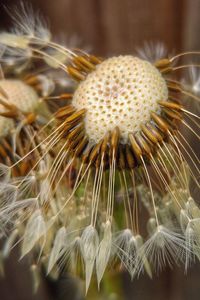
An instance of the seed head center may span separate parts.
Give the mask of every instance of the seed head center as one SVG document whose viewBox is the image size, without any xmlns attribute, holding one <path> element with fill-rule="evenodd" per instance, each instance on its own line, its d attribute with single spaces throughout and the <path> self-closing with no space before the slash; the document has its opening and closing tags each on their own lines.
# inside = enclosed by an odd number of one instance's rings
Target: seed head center
<svg viewBox="0 0 200 300">
<path fill-rule="evenodd" d="M 119 127 L 122 139 L 125 143 L 129 133 L 138 131 L 141 124 L 150 120 L 150 111 L 159 112 L 159 100 L 166 101 L 168 96 L 168 91 L 166 83 L 160 72 L 154 66 L 148 62 L 132 56 L 120 56 L 107 59 L 96 67 L 95 71 L 89 74 L 83 82 L 81 82 L 74 94 L 72 104 L 78 109 L 84 108 L 87 110 L 85 118 L 85 124 L 86 132 L 91 140 L 97 142 L 104 137 L 107 132 L 112 130 L 117 126 Z"/>
</svg>

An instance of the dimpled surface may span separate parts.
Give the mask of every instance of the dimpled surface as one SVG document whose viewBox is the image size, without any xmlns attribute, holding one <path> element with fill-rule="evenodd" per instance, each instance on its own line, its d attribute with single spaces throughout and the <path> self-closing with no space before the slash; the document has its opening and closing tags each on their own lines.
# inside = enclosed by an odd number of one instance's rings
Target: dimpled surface
<svg viewBox="0 0 200 300">
<path fill-rule="evenodd" d="M 6 80 L 0 80 L 0 88 L 4 91 L 7 96 L 6 102 L 13 104 L 23 112 L 34 112 L 38 104 L 38 96 L 34 89 L 29 86 L 23 82 L 19 80 L 4 79 Z"/>
<path fill-rule="evenodd" d="M 141 123 L 149 121 L 151 111 L 159 112 L 158 100 L 167 100 L 168 94 L 168 90 L 164 79 L 161 74 L 153 65 L 148 62 L 132 56 L 120 56 L 107 59 L 96 67 L 95 71 L 89 74 L 83 82 L 81 82 L 74 94 L 72 104 L 78 109 L 86 108 L 85 124 L 86 132 L 92 141 L 98 142 L 108 131 L 113 129 L 118 126 L 121 133 L 122 140 L 126 142 L 129 133 L 139 131 Z"/>
</svg>

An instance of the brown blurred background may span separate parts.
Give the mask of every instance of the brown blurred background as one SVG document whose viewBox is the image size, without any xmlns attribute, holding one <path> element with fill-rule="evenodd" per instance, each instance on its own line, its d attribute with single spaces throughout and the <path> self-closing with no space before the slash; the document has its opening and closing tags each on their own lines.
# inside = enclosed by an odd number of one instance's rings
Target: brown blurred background
<svg viewBox="0 0 200 300">
<path fill-rule="evenodd" d="M 200 49 L 200 38 L 199 34 L 200 22 L 200 0 L 33 0 L 24 2 L 32 3 L 33 8 L 40 11 L 43 16 L 48 20 L 50 28 L 54 35 L 70 43 L 74 39 L 78 38 L 80 45 L 91 49 L 94 54 L 105 56 L 117 54 L 133 53 L 137 47 L 142 47 L 144 43 L 149 41 L 156 42 L 160 41 L 164 43 L 171 53 L 189 49 L 191 50 Z M 173 270 L 168 269 L 159 276 L 151 280 L 144 276 L 139 279 L 132 282 L 127 274 L 122 274 L 122 281 L 126 300 L 200 300 L 200 266 L 197 264 L 190 269 L 186 277 L 182 268 L 177 268 Z M 25 261 L 18 263 L 18 255 L 14 252 L 6 264 L 5 273 L 5 278 L 0 280 L 0 300 L 19 300 L 36 299 L 40 300 L 67 299 L 81 299 L 76 292 L 74 287 L 69 278 L 63 277 L 56 285 L 44 279 L 37 295 L 33 297 L 32 292 L 31 277 Z M 13 0 L 0 0 L 0 29 L 8 28 L 11 24 L 10 19 L 3 8 L 3 4 L 11 8 L 13 4 L 19 4 L 19 1 Z"/>
<path fill-rule="evenodd" d="M 153 1 L 147 0 L 56 0 L 52 1 L 48 0 L 25 0 L 24 3 L 30 3 L 33 7 L 35 11 L 40 11 L 43 16 L 47 19 L 50 27 L 54 35 L 61 36 L 67 41 L 76 36 L 80 41 L 84 45 L 92 48 L 93 52 L 99 55 L 106 55 L 130 53 L 134 51 L 136 47 L 142 47 L 145 41 L 151 41 L 156 42 L 160 41 L 164 43 L 170 51 L 179 51 L 185 49 L 198 49 L 200 43 L 199 39 L 200 11 L 200 0 L 155 0 Z M 7 27 L 12 24 L 10 20 L 2 6 L 12 7 L 14 5 L 19 6 L 20 0 L 0 0 L 0 29 Z"/>
</svg>

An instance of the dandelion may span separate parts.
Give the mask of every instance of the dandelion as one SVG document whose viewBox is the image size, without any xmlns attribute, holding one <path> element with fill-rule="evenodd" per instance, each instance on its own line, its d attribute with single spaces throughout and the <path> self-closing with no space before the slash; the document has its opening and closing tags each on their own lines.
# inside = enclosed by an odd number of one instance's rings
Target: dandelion
<svg viewBox="0 0 200 300">
<path fill-rule="evenodd" d="M 193 101 L 197 97 L 187 90 L 176 75 L 181 70 L 190 68 L 193 64 L 181 64 L 180 59 L 186 56 L 199 56 L 199 52 L 188 52 L 169 57 L 162 57 L 153 62 L 131 55 L 120 56 L 103 59 L 80 50 L 69 49 L 52 41 L 46 28 L 42 28 L 40 23 L 36 26 L 36 20 L 30 19 L 30 23 L 20 23 L 17 33 L 1 33 L 0 44 L 7 49 L 29 53 L 29 58 L 39 59 L 53 71 L 59 70 L 64 72 L 66 79 L 71 78 L 76 82 L 72 91 L 65 90 L 57 95 L 46 96 L 47 108 L 51 101 L 60 103 L 59 107 L 55 105 L 53 113 L 37 133 L 39 139 L 33 147 L 20 155 L 19 161 L 9 165 L 9 171 L 40 149 L 34 160 L 34 164 L 21 176 L 12 176 L 4 181 L 7 189 L 14 186 L 20 191 L 13 202 L 3 203 L 0 213 L 2 221 L 8 215 L 13 224 L 12 230 L 18 230 L 19 238 L 22 242 L 22 257 L 31 251 L 40 257 L 38 264 L 43 263 L 49 274 L 65 265 L 67 269 L 85 276 L 87 292 L 93 273 L 96 273 L 99 286 L 107 267 L 112 266 L 117 269 L 127 268 L 133 278 L 144 271 L 151 277 L 168 265 L 172 268 L 175 263 L 184 263 L 186 270 L 194 256 L 199 260 L 199 208 L 193 197 L 191 189 L 192 183 L 199 190 L 199 158 L 182 132 L 183 126 L 199 142 L 199 116 L 188 110 L 183 99 L 186 95 L 189 101 Z M 159 47 L 159 53 L 164 55 L 163 48 Z M 7 168 L 2 166 L 2 175 Z M 30 101 L 32 95 L 27 94 Z M 8 96 L 11 88 L 7 92 Z"/>
<path fill-rule="evenodd" d="M 33 61 L 30 56 L 25 54 L 21 49 L 11 48 L 6 46 L 2 46 L 3 51 L 0 52 L 1 73 L 0 84 L 0 140 L 0 159 L 2 163 L 5 162 L 7 166 L 1 165 L 1 174 L 7 178 L 11 170 L 16 176 L 21 175 L 22 177 L 33 164 L 36 154 L 36 152 L 22 161 L 20 165 L 11 168 L 7 168 L 18 161 L 20 157 L 24 157 L 33 147 L 40 142 L 39 138 L 43 135 L 37 136 L 37 133 L 41 128 L 51 117 L 50 106 L 48 108 L 44 100 L 54 91 L 54 84 L 53 79 L 48 76 L 42 71 L 33 72 L 30 65 L 33 65 Z M 3 40 L 4 40 L 4 34 L 2 34 Z"/>
</svg>

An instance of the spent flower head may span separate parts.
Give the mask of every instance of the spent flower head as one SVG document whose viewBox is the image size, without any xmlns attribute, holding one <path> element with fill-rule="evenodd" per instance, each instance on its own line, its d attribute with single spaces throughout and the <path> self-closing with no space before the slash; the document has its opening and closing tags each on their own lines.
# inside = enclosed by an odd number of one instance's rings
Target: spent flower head
<svg viewBox="0 0 200 300">
<path fill-rule="evenodd" d="M 6 122 L 0 138 L 0 153 L 1 157 L 0 174 L 2 184 L 0 186 L 0 221 L 2 225 L 2 234 L 8 236 L 3 253 L 5 257 L 18 239 L 22 245 L 22 257 L 31 252 L 34 259 L 39 256 L 38 266 L 44 265 L 48 274 L 58 274 L 62 266 L 85 277 L 87 290 L 94 272 L 99 285 L 108 265 L 116 269 L 127 268 L 132 277 L 144 271 L 151 277 L 167 265 L 171 267 L 176 263 L 184 262 L 186 270 L 193 259 L 200 257 L 199 242 L 200 220 L 200 211 L 191 191 L 191 184 L 199 188 L 199 159 L 182 130 L 183 126 L 199 143 L 199 117 L 185 107 L 185 96 L 188 102 L 198 99 L 179 80 L 178 71 L 192 67 L 181 64 L 180 59 L 189 55 L 198 57 L 200 52 L 181 53 L 172 57 L 164 56 L 153 62 L 133 55 L 118 56 L 104 59 L 77 49 L 67 48 L 52 41 L 50 32 L 36 18 L 28 23 L 20 23 L 17 32 L 0 34 L 0 44 L 3 49 L 1 59 L 4 76 L 0 81 L 0 99 L 2 108 L 0 122 Z M 70 78 L 77 82 L 71 86 L 60 84 L 53 74 L 62 71 L 67 84 Z M 49 68 L 33 66 L 29 63 L 36 61 Z M 13 53 L 21 53 L 22 60 L 18 60 Z M 158 55 L 165 54 L 161 47 Z"/>
</svg>

